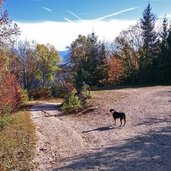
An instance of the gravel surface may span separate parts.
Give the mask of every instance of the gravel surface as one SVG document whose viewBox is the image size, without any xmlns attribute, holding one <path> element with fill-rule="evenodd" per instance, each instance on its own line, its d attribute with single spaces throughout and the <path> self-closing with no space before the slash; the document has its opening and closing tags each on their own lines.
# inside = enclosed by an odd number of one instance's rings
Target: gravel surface
<svg viewBox="0 0 171 171">
<path fill-rule="evenodd" d="M 90 103 L 95 105 L 94 110 L 86 111 L 76 115 L 71 115 L 63 116 L 58 109 L 58 104 L 52 103 L 43 103 L 34 105 L 30 110 L 32 117 L 37 129 L 37 143 L 36 156 L 33 162 L 37 163 L 37 167 L 36 171 L 101 171 L 122 171 L 126 170 L 145 171 L 171 171 L 171 86 L 155 86 L 157 87 L 134 88 L 115 90 L 92 91 L 93 98 Z M 119 120 L 117 120 L 117 125 L 115 125 L 112 117 L 108 110 L 113 107 L 116 111 L 126 112 L 127 120 L 125 127 L 119 127 Z"/>
</svg>

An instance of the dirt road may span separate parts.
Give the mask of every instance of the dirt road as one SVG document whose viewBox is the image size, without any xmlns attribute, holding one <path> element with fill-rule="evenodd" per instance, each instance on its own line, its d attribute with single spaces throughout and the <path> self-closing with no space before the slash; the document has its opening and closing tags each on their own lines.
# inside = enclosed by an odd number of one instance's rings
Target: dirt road
<svg viewBox="0 0 171 171">
<path fill-rule="evenodd" d="M 50 170 L 57 171 L 87 171 L 116 171 L 132 170 L 139 171 L 171 171 L 171 86 L 158 86 L 156 87 L 151 87 L 132 89 L 109 90 L 92 92 L 93 97 L 92 102 L 97 107 L 94 111 L 82 113 L 84 114 L 63 116 L 58 110 L 58 104 L 43 103 L 33 106 L 30 110 L 34 123 L 36 124 L 38 141 L 35 161 L 38 165 L 36 171 L 46 171 Z M 127 116 L 127 121 L 125 127 L 119 127 L 119 120 L 117 120 L 117 125 L 115 126 L 111 115 L 108 110 L 113 107 L 115 110 L 125 112 Z"/>
</svg>

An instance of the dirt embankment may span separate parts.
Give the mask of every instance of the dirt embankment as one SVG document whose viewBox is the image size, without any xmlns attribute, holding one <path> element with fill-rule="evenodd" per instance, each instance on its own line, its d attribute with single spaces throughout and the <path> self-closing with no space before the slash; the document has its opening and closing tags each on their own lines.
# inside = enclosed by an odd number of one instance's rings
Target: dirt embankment
<svg viewBox="0 0 171 171">
<path fill-rule="evenodd" d="M 93 98 L 91 103 L 95 104 L 97 108 L 93 111 L 83 113 L 85 114 L 63 116 L 58 110 L 58 104 L 43 103 L 33 106 L 30 111 L 34 122 L 36 124 L 38 141 L 35 160 L 38 164 L 36 171 L 59 170 L 72 170 L 79 171 L 90 170 L 94 171 L 99 170 L 107 171 L 120 170 L 134 170 L 149 171 L 153 170 L 158 171 L 169 171 L 171 167 L 170 157 L 171 159 L 171 86 L 158 86 L 156 87 L 151 87 L 132 89 L 109 90 L 92 92 Z M 118 119 L 115 127 L 111 114 L 109 112 L 110 107 L 118 111 L 122 111 L 126 113 L 127 119 L 126 126 L 120 128 Z"/>
</svg>

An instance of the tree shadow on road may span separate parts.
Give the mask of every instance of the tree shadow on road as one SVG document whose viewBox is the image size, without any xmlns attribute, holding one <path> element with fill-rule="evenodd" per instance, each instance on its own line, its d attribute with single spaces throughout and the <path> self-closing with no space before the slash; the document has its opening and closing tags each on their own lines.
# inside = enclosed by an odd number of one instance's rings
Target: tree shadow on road
<svg viewBox="0 0 171 171">
<path fill-rule="evenodd" d="M 31 111 L 39 111 L 48 110 L 49 111 L 58 110 L 60 106 L 60 104 L 53 103 L 55 104 L 49 103 L 41 103 L 34 105 L 28 110 Z"/>
<path fill-rule="evenodd" d="M 169 123 L 170 122 L 171 124 L 171 113 L 167 113 L 169 114 L 165 114 L 165 118 L 156 118 L 150 117 L 146 118 L 141 122 L 135 125 L 135 126 L 139 126 L 144 125 L 148 126 L 156 124 L 156 125 L 162 123 Z"/>
<path fill-rule="evenodd" d="M 130 171 L 134 170 L 139 171 L 169 171 L 171 167 L 171 161 L 170 163 L 171 155 L 171 126 L 167 126 L 160 129 L 160 131 L 151 131 L 146 134 L 140 135 L 132 139 L 127 139 L 125 143 L 119 146 L 115 146 L 106 148 L 99 152 L 94 152 L 70 158 L 68 160 L 63 161 L 65 164 L 65 166 L 60 168 L 54 168 L 53 171 L 68 171 L 73 170 L 78 171 L 92 170 L 92 171 L 96 170 L 111 171 L 122 171 L 126 170 Z"/>
</svg>

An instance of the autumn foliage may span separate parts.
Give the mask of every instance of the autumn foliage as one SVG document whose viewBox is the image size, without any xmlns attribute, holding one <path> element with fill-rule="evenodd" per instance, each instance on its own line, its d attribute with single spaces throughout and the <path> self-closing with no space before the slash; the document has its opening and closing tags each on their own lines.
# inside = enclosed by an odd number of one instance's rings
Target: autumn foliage
<svg viewBox="0 0 171 171">
<path fill-rule="evenodd" d="M 22 92 L 18 83 L 16 79 L 16 76 L 9 71 L 8 66 L 9 63 L 8 62 L 9 60 L 8 55 L 3 49 L 0 54 L 0 115 L 7 113 L 11 113 L 11 112 L 16 110 L 19 105 L 23 101 Z"/>
<path fill-rule="evenodd" d="M 3 113 L 8 113 L 16 110 L 19 105 L 22 101 L 22 92 L 21 92 L 19 84 L 17 82 L 15 75 L 8 72 L 9 73 L 5 73 L 5 74 L 0 80 L 0 115 L 5 114 Z"/>
<path fill-rule="evenodd" d="M 112 55 L 108 60 L 107 62 L 108 64 L 108 76 L 107 81 L 110 85 L 110 83 L 113 84 L 113 83 L 116 84 L 120 83 L 124 77 L 124 66 L 123 61 L 119 58 L 120 57 L 116 55 Z"/>
</svg>

